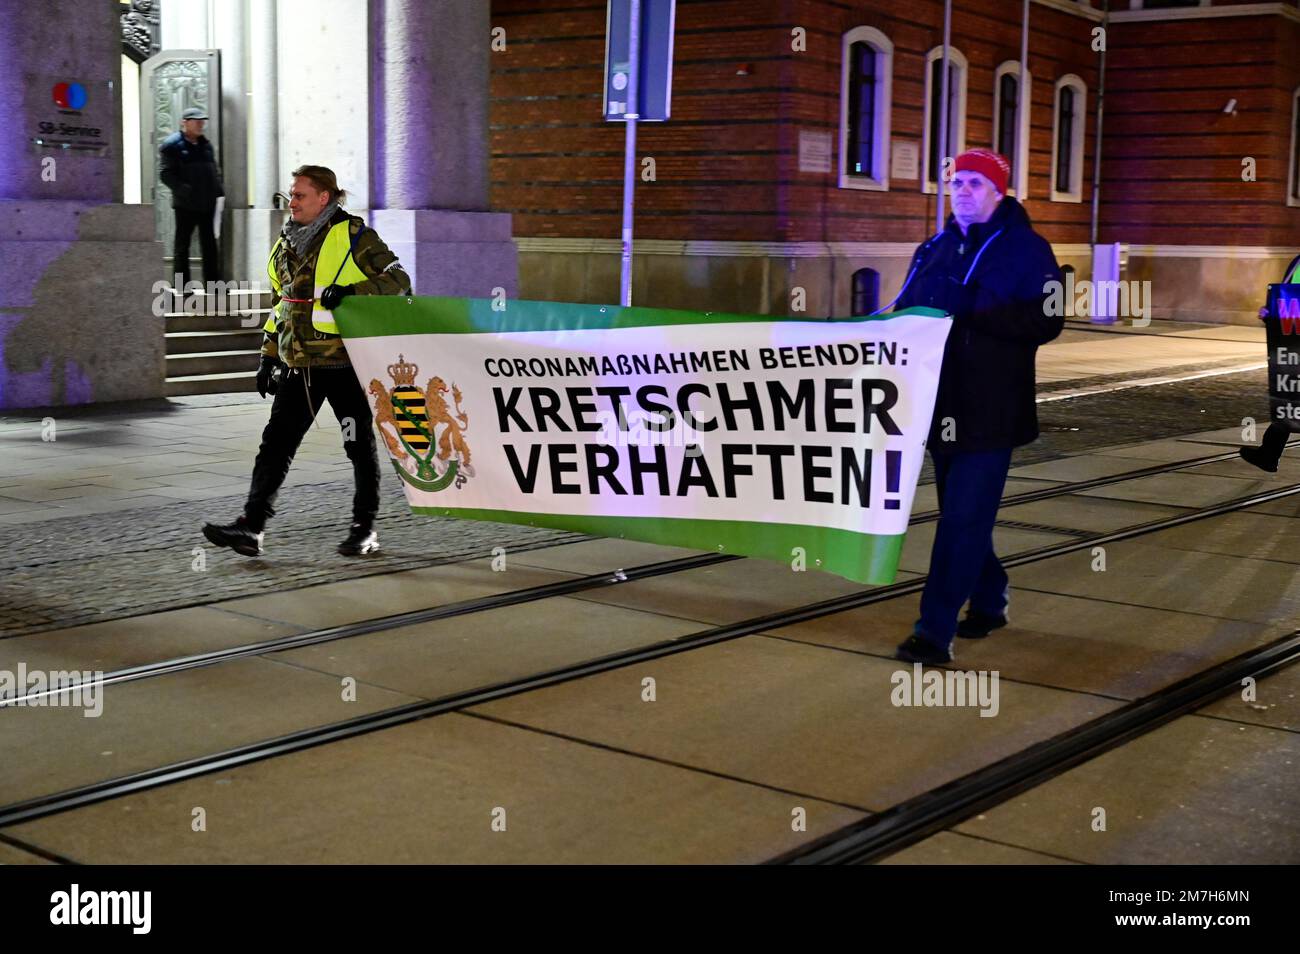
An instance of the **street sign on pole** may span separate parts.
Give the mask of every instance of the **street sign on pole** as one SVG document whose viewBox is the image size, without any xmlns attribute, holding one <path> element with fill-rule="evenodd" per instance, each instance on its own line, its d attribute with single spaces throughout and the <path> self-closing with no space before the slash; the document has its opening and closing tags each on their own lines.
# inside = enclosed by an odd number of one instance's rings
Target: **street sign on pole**
<svg viewBox="0 0 1300 954">
<path fill-rule="evenodd" d="M 631 306 L 631 282 L 636 145 L 636 129 L 639 121 L 667 121 L 670 109 L 673 33 L 676 0 L 608 0 L 604 108 L 606 121 L 625 121 L 624 195 L 622 212 L 620 302 L 624 307 Z"/>
<path fill-rule="evenodd" d="M 631 59 L 629 41 L 633 0 L 609 0 L 607 11 L 607 32 L 603 113 L 607 121 L 623 121 L 629 112 L 635 112 L 640 122 L 660 122 L 669 119 L 672 75 L 673 36 L 676 0 L 639 0 L 640 14 L 638 51 L 639 68 L 636 80 L 638 108 L 632 109 L 629 105 L 632 90 Z"/>
</svg>

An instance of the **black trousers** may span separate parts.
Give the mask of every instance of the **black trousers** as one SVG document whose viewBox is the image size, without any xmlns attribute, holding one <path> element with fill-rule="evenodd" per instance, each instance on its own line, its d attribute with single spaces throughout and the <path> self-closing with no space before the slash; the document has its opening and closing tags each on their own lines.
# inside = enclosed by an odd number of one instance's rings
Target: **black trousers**
<svg viewBox="0 0 1300 954">
<path fill-rule="evenodd" d="M 327 399 L 342 428 L 345 452 L 352 463 L 355 483 L 352 521 L 371 529 L 378 510 L 380 472 L 370 406 L 351 366 L 336 368 L 292 369 L 280 382 L 256 459 L 244 515 L 253 532 L 261 532 L 267 519 L 274 515 L 274 500 L 286 477 L 294 456 L 321 406 Z"/>
<path fill-rule="evenodd" d="M 1273 422 L 1268 426 L 1260 446 L 1263 452 L 1268 455 L 1269 460 L 1275 467 L 1279 462 L 1292 432 L 1287 425 L 1277 422 Z"/>
<path fill-rule="evenodd" d="M 175 271 L 182 275 L 182 290 L 190 280 L 190 267 L 189 252 L 192 233 L 197 227 L 201 252 L 204 281 L 221 281 L 218 249 L 214 229 L 214 219 L 215 209 L 199 212 L 175 208 L 175 228 L 173 254 Z"/>
</svg>

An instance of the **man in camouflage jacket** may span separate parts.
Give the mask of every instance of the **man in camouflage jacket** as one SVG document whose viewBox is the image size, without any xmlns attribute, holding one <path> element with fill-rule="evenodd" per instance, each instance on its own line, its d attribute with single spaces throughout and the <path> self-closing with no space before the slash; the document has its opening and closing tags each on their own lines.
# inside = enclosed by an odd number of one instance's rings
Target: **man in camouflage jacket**
<svg viewBox="0 0 1300 954">
<path fill-rule="evenodd" d="M 272 318 L 265 331 L 257 380 L 259 393 L 275 395 L 270 417 L 263 434 L 243 515 L 230 525 L 205 524 L 203 531 L 209 541 L 247 555 L 260 555 L 265 523 L 274 513 L 273 504 L 298 447 L 326 399 L 342 426 L 345 450 L 353 466 L 355 486 L 351 531 L 338 548 L 343 555 L 361 555 L 379 549 L 373 522 L 378 511 L 380 472 L 369 402 L 353 370 L 342 337 L 318 326 L 333 327 L 332 311 L 349 295 L 410 294 L 410 281 L 393 252 L 360 217 L 349 215 L 339 204 L 345 196 L 331 171 L 318 165 L 295 169 L 289 217 L 267 263 L 272 285 Z M 337 254 L 344 233 L 347 247 L 334 282 L 322 288 L 318 283 L 318 258 Z M 335 272 L 332 257 L 324 272 Z M 344 231 L 331 232 L 346 223 Z"/>
</svg>

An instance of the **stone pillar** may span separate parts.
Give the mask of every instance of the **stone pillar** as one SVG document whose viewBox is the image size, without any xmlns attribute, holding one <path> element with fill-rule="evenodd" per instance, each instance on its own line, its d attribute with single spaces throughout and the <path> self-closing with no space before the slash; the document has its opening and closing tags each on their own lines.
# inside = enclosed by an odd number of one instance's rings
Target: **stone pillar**
<svg viewBox="0 0 1300 954">
<path fill-rule="evenodd" d="M 161 4 L 161 48 L 165 50 L 172 49 L 210 49 L 213 45 L 210 30 L 211 13 L 209 0 L 165 0 Z"/>
<path fill-rule="evenodd" d="M 509 214 L 488 212 L 490 5 L 482 0 L 445 0 L 435 5 L 422 0 L 369 0 L 371 222 L 405 265 L 417 294 L 489 297 L 497 287 L 512 297 L 517 293 L 517 251 L 511 239 Z"/>
<path fill-rule="evenodd" d="M 42 3 L 12 4 L 0 22 L 0 60 L 10 81 L 0 88 L 0 237 L 0 408 L 24 408 L 161 396 L 165 373 L 163 317 L 152 312 L 154 278 L 161 273 L 162 249 L 154 239 L 152 208 L 121 205 L 122 126 L 119 93 L 121 43 L 117 8 L 112 4 L 86 4 L 77 0 L 48 0 Z"/>
<path fill-rule="evenodd" d="M 489 5 L 481 0 L 449 0 L 433 5 L 424 0 L 373 0 L 371 7 L 371 61 L 372 208 L 487 210 L 488 196 Z"/>
<path fill-rule="evenodd" d="M 277 64 L 277 0 L 249 0 L 249 43 L 251 135 L 253 146 L 252 167 L 250 171 L 250 206 L 255 209 L 273 209 L 273 195 L 284 186 L 287 172 L 280 169 Z"/>
<path fill-rule="evenodd" d="M 248 39 L 249 91 L 252 95 L 247 97 L 249 112 L 248 134 L 252 145 L 248 180 L 250 209 L 232 220 L 232 230 L 245 257 L 234 266 L 233 277 L 254 282 L 260 286 L 266 286 L 265 264 L 268 253 L 287 214 L 274 208 L 274 194 L 286 187 L 289 170 L 281 168 L 278 72 L 279 57 L 277 0 L 248 0 Z"/>
<path fill-rule="evenodd" d="M 214 46 L 221 50 L 221 143 L 219 161 L 226 195 L 220 246 L 223 275 L 242 280 L 244 275 L 232 275 L 233 270 L 241 270 L 246 257 L 244 228 L 232 228 L 233 220 L 246 218 L 248 206 L 248 154 L 249 90 L 247 77 L 246 0 L 226 0 L 214 6 Z"/>
</svg>

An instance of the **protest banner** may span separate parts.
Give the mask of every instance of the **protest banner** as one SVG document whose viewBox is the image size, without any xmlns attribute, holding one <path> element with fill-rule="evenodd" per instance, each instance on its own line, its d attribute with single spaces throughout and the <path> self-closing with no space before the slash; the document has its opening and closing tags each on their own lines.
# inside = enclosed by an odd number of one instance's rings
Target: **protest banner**
<svg viewBox="0 0 1300 954">
<path fill-rule="evenodd" d="M 795 562 L 870 584 L 893 582 L 921 465 L 950 318 L 932 309 L 913 309 L 872 319 L 808 320 L 552 302 L 355 296 L 342 303 L 335 317 L 410 505 L 416 513 L 526 524 Z"/>
</svg>

